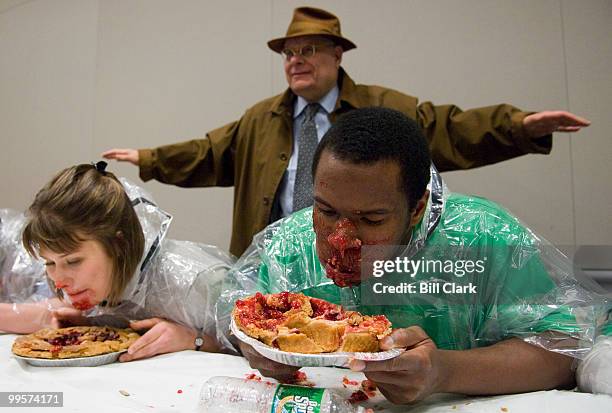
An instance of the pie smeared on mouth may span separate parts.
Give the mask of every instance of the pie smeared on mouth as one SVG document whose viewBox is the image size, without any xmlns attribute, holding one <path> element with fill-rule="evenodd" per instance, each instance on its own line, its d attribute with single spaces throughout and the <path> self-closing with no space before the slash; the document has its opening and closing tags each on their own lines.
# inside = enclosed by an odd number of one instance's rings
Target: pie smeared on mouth
<svg viewBox="0 0 612 413">
<path fill-rule="evenodd" d="M 327 277 L 333 280 L 336 285 L 343 287 L 354 286 L 360 284 L 361 280 L 360 273 L 362 241 L 357 236 L 357 230 L 353 223 L 347 219 L 342 219 L 336 226 L 333 232 L 327 238 L 328 243 L 332 248 L 332 256 L 326 260 L 325 267 Z"/>
</svg>

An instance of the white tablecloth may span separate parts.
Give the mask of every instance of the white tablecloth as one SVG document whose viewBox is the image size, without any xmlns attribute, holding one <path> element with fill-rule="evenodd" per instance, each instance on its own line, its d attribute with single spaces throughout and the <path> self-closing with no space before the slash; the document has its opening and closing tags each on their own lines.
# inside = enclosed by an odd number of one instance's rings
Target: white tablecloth
<svg viewBox="0 0 612 413">
<path fill-rule="evenodd" d="M 52 412 L 144 412 L 148 413 L 171 412 L 197 412 L 198 398 L 201 385 L 207 378 L 218 375 L 244 378 L 246 374 L 259 372 L 250 369 L 245 359 L 238 357 L 189 351 L 160 356 L 145 360 L 94 367 L 66 368 L 47 368 L 33 367 L 13 357 L 10 349 L 16 335 L 0 334 L 0 391 L 40 392 L 63 391 L 64 408 L 53 408 Z M 565 391 L 545 391 L 515 395 L 483 398 L 468 398 L 451 395 L 437 395 L 415 406 L 393 406 L 380 395 L 364 404 L 378 412 L 500 412 L 516 413 L 537 411 L 542 413 L 587 412 L 612 412 L 612 397 Z M 360 382 L 365 376 L 345 369 L 327 368 L 305 368 L 308 379 L 319 387 L 336 388 L 348 397 L 358 387 L 354 386 L 343 387 L 342 382 L 343 377 Z M 14 409 L 0 408 L 0 411 L 41 413 L 42 408 L 20 408 Z M 121 395 L 120 390 L 127 392 L 129 396 Z"/>
</svg>

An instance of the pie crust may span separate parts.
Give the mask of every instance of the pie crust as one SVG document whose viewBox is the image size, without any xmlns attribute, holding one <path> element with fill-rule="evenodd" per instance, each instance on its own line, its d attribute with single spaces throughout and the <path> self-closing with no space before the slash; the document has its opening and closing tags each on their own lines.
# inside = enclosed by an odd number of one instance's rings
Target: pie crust
<svg viewBox="0 0 612 413">
<path fill-rule="evenodd" d="M 354 311 L 346 311 L 340 306 L 320 299 L 308 297 L 300 293 L 283 292 L 275 294 L 265 294 L 258 293 L 243 300 L 237 300 L 233 312 L 233 318 L 238 328 L 246 334 L 267 344 L 288 352 L 313 354 L 335 352 L 376 352 L 380 350 L 379 341 L 391 333 L 391 324 L 385 316 L 367 316 Z"/>
<path fill-rule="evenodd" d="M 17 338 L 12 347 L 13 353 L 20 356 L 33 358 L 54 359 L 65 359 L 100 355 L 125 350 L 141 336 L 129 329 L 119 329 L 110 327 L 92 326 L 79 326 L 56 329 L 43 329 L 31 334 Z"/>
</svg>

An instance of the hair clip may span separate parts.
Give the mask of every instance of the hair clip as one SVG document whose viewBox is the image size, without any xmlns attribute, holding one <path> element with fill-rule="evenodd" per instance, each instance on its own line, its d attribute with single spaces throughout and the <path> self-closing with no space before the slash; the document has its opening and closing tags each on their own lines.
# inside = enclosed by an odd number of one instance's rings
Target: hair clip
<svg viewBox="0 0 612 413">
<path fill-rule="evenodd" d="M 94 165 L 97 171 L 103 175 L 106 176 L 106 172 L 107 162 L 103 161 L 100 161 L 94 164 Z"/>
</svg>

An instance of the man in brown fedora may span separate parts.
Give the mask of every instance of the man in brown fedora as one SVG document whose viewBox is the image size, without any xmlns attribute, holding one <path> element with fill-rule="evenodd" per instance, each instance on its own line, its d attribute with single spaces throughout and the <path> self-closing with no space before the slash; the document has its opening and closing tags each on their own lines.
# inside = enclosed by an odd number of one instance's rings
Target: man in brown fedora
<svg viewBox="0 0 612 413">
<path fill-rule="evenodd" d="M 549 153 L 552 146 L 552 132 L 572 132 L 589 125 L 588 121 L 566 112 L 528 113 L 506 104 L 464 111 L 453 105 L 435 106 L 428 102 L 418 104 L 418 99 L 384 87 L 355 84 L 341 66 L 343 53 L 357 46 L 342 35 L 339 18 L 321 9 L 302 7 L 296 9 L 286 35 L 268 42 L 269 48 L 283 56 L 288 89 L 282 94 L 266 99 L 249 108 L 239 120 L 209 132 L 204 138 L 148 149 L 112 149 L 102 154 L 105 158 L 126 161 L 138 166 L 142 180 L 156 179 L 161 182 L 185 187 L 234 186 L 233 225 L 230 252 L 240 256 L 255 234 L 271 222 L 311 204 L 312 186 L 310 167 L 314 147 L 338 116 L 351 110 L 369 106 L 382 106 L 398 110 L 417 121 L 426 136 L 434 163 L 442 171 L 473 168 L 513 158 L 528 153 Z"/>
</svg>

